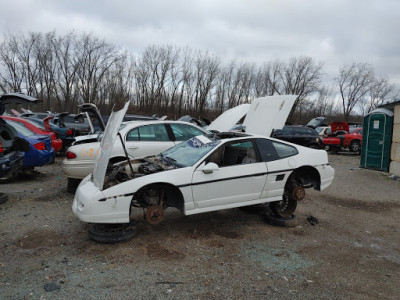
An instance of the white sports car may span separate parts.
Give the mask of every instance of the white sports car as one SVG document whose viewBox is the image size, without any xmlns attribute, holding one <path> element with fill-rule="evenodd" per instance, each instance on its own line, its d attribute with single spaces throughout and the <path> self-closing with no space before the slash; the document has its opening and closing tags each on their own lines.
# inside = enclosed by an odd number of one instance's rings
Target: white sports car
<svg viewBox="0 0 400 300">
<path fill-rule="evenodd" d="M 98 159 L 93 173 L 85 178 L 78 187 L 73 204 L 73 212 L 83 221 L 91 223 L 129 223 L 131 208 L 140 207 L 146 209 L 146 217 L 149 222 L 155 224 L 162 220 L 165 208 L 174 207 L 187 215 L 269 202 L 272 210 L 281 217 L 288 217 L 295 211 L 298 201 L 304 198 L 304 189 L 312 187 L 317 190 L 322 190 L 330 185 L 334 177 L 334 169 L 330 167 L 326 151 L 307 148 L 267 137 L 276 124 L 283 125 L 294 101 L 295 96 L 276 96 L 255 99 L 249 109 L 244 123 L 247 133 L 218 133 L 196 136 L 157 155 L 120 162 L 109 167 L 108 161 L 119 125 L 125 112 L 122 110 L 114 114 L 107 125 Z M 263 136 L 255 132 L 264 132 Z"/>
</svg>

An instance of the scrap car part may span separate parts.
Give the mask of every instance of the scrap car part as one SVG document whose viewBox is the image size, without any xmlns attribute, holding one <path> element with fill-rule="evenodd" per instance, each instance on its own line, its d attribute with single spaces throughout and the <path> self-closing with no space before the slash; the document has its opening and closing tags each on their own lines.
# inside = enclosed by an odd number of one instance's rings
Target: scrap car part
<svg viewBox="0 0 400 300">
<path fill-rule="evenodd" d="M 158 205 L 152 205 L 147 209 L 146 214 L 146 219 L 150 224 L 154 225 L 158 224 L 163 220 L 164 216 L 164 210 L 162 206 Z"/>
<path fill-rule="evenodd" d="M 305 197 L 305 191 L 304 187 L 296 185 L 293 189 L 292 192 L 292 198 L 298 201 L 300 201 L 304 199 Z"/>
</svg>

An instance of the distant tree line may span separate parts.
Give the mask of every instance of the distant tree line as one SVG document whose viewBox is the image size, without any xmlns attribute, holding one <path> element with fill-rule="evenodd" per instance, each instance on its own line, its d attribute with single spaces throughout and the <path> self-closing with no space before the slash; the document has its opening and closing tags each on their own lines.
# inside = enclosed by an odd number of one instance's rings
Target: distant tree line
<svg viewBox="0 0 400 300">
<path fill-rule="evenodd" d="M 258 65 L 251 63 L 234 61 L 226 62 L 220 58 L 207 52 L 178 47 L 151 45 L 136 55 L 89 34 L 78 34 L 73 32 L 60 36 L 53 31 L 46 33 L 9 34 L 4 36 L 0 44 L 0 92 L 23 92 L 39 98 L 43 102 L 34 110 L 77 112 L 78 104 L 88 102 L 96 104 L 104 114 L 109 113 L 113 105 L 120 106 L 128 100 L 132 100 L 131 112 L 137 113 L 167 115 L 171 118 L 178 118 L 186 113 L 198 117 L 203 115 L 212 119 L 227 109 L 263 96 L 292 94 L 299 95 L 291 112 L 289 120 L 296 123 L 302 123 L 313 117 L 321 115 L 349 120 L 356 108 L 364 114 L 386 100 L 398 97 L 398 89 L 385 78 L 377 78 L 372 67 L 365 63 L 354 63 L 340 68 L 337 77 L 333 79 L 331 85 L 327 86 L 323 77 L 323 64 L 305 56 L 291 58 L 287 61 L 275 60 Z"/>
</svg>

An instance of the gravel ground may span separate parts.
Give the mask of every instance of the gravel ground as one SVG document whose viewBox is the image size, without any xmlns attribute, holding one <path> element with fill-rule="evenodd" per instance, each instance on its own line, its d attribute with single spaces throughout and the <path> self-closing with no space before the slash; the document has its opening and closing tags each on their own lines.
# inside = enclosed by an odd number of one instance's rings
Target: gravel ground
<svg viewBox="0 0 400 300">
<path fill-rule="evenodd" d="M 260 215 L 234 209 L 185 217 L 174 209 L 167 210 L 165 220 L 157 226 L 148 225 L 138 214 L 139 235 L 128 242 L 117 244 L 98 244 L 88 239 L 88 225 L 76 219 L 71 210 L 73 195 L 66 192 L 66 179 L 62 173 L 60 165 L 62 158 L 57 158 L 55 164 L 38 168 L 38 177 L 18 180 L 9 184 L 0 185 L 0 192 L 9 193 L 9 201 L 0 205 L 0 299 L 211 299 L 400 299 L 400 227 L 396 220 L 400 210 L 400 181 L 390 180 L 387 173 L 359 168 L 359 155 L 330 155 L 330 161 L 336 172 L 334 183 L 323 192 L 307 190 L 307 198 L 300 203 L 296 212 L 301 224 L 294 228 L 277 227 L 266 224 Z M 319 224 L 312 226 L 306 219 L 311 215 L 319 219 Z"/>
</svg>

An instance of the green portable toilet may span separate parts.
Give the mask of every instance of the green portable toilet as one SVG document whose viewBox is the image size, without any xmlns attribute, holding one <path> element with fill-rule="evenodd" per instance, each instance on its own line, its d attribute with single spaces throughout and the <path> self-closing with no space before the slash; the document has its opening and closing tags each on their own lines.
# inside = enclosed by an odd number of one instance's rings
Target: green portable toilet
<svg viewBox="0 0 400 300">
<path fill-rule="evenodd" d="M 362 147 L 360 167 L 366 168 L 387 171 L 389 170 L 390 158 L 390 150 L 392 138 L 393 116 L 393 112 L 382 107 L 371 112 L 364 117 Z"/>
</svg>

